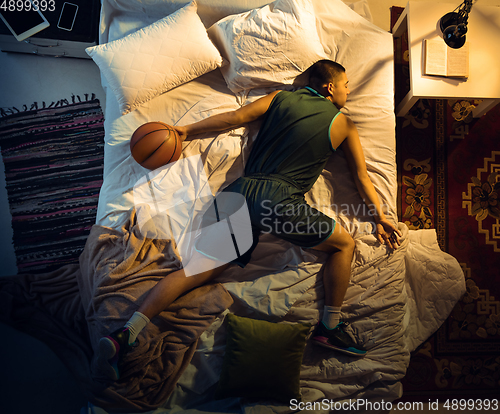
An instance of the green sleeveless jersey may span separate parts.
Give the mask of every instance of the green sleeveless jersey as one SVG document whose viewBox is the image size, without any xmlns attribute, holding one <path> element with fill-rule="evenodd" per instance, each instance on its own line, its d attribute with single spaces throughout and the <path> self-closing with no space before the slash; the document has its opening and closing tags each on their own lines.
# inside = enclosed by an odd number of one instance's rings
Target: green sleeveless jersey
<svg viewBox="0 0 500 414">
<path fill-rule="evenodd" d="M 330 128 L 332 123 L 340 112 L 335 105 L 312 89 L 307 87 L 294 92 L 282 91 L 275 96 L 268 110 L 258 135 L 252 147 L 248 161 L 245 168 L 245 176 L 273 174 L 281 176 L 295 183 L 303 193 L 308 192 L 321 173 L 329 157 L 336 150 L 331 147 Z"/>
</svg>

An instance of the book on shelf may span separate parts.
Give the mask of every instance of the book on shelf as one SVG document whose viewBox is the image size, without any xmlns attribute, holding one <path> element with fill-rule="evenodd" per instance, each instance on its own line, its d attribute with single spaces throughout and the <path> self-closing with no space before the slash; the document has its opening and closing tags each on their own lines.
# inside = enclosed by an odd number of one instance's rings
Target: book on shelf
<svg viewBox="0 0 500 414">
<path fill-rule="evenodd" d="M 447 77 L 468 78 L 469 74 L 469 44 L 466 42 L 460 49 L 454 49 L 450 47 L 441 38 L 437 39 L 424 39 L 424 75 L 429 75 Z"/>
</svg>

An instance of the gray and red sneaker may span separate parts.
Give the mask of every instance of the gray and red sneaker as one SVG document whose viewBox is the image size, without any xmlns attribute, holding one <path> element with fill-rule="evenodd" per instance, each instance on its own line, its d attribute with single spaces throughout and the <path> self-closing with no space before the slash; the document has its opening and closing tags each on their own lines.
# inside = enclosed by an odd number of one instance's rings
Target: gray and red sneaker
<svg viewBox="0 0 500 414">
<path fill-rule="evenodd" d="M 108 335 L 100 339 L 99 344 L 99 354 L 97 362 L 100 371 L 112 380 L 117 381 L 120 377 L 118 365 L 122 357 L 134 347 L 138 345 L 137 339 L 134 343 L 130 344 L 129 345 L 130 333 L 128 328 L 123 327 Z"/>
<path fill-rule="evenodd" d="M 321 346 L 344 353 L 348 355 L 361 357 L 365 355 L 367 351 L 360 345 L 356 344 L 352 336 L 344 329 L 349 326 L 347 322 L 341 322 L 333 329 L 329 329 L 320 321 L 317 326 L 315 331 L 312 337 L 312 341 Z"/>
</svg>

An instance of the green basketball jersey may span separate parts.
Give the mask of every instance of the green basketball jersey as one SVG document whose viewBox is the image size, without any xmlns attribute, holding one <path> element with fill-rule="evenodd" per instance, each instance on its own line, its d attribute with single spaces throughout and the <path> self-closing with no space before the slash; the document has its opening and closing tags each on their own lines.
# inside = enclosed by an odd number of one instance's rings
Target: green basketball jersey
<svg viewBox="0 0 500 414">
<path fill-rule="evenodd" d="M 282 91 L 275 96 L 266 115 L 257 137 L 253 145 L 245 170 L 245 176 L 251 176 L 255 174 L 276 174 L 287 178 L 297 184 L 304 194 L 310 189 L 321 173 L 329 157 L 333 152 L 330 139 L 330 128 L 333 121 L 340 112 L 334 104 L 309 87 L 294 92 Z"/>
</svg>

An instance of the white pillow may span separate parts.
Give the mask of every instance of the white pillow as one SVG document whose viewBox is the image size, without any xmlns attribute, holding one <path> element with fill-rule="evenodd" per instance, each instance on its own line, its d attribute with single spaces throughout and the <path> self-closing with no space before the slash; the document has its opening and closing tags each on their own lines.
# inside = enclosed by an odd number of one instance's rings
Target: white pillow
<svg viewBox="0 0 500 414">
<path fill-rule="evenodd" d="M 236 94 L 244 90 L 292 83 L 297 76 L 318 60 L 327 58 L 318 35 L 312 1 L 308 0 L 276 0 L 275 2 L 258 9 L 224 18 L 208 29 L 208 33 L 224 57 L 229 61 L 229 65 L 224 66 L 221 70 L 229 88 Z"/>
<path fill-rule="evenodd" d="M 98 66 L 115 94 L 122 114 L 126 114 L 142 104 L 167 91 L 202 75 L 223 65 L 220 54 L 207 35 L 206 29 L 198 16 L 196 3 L 192 2 L 174 13 L 123 38 L 105 44 L 87 48 L 86 52 Z"/>
</svg>

